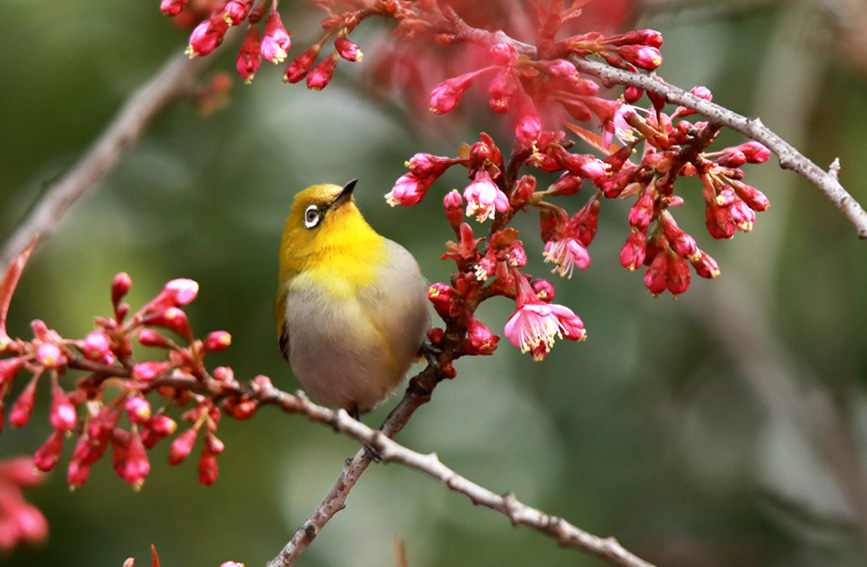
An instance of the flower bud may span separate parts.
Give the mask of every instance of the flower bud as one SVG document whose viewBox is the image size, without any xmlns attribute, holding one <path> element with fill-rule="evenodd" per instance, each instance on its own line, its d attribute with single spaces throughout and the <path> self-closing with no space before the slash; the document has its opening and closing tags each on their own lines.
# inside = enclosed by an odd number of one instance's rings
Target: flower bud
<svg viewBox="0 0 867 567">
<path fill-rule="evenodd" d="M 496 349 L 496 345 L 500 338 L 492 333 L 490 329 L 471 315 L 467 315 L 467 340 L 464 344 L 464 350 L 467 354 L 482 355 L 491 355 Z"/>
<path fill-rule="evenodd" d="M 186 305 L 193 301 L 197 296 L 199 289 L 199 284 L 194 280 L 186 278 L 179 278 L 167 282 L 161 293 L 171 300 L 176 307 Z"/>
<path fill-rule="evenodd" d="M 632 230 L 620 251 L 620 259 L 621 265 L 631 271 L 635 270 L 639 267 L 644 264 L 645 257 L 646 231 Z"/>
<path fill-rule="evenodd" d="M 623 59 L 636 66 L 646 70 L 654 70 L 662 64 L 662 57 L 660 52 L 656 47 L 637 45 L 624 45 L 615 50 Z"/>
<path fill-rule="evenodd" d="M 141 437 L 136 429 L 134 428 L 127 444 L 125 457 L 119 464 L 115 463 L 115 470 L 120 476 L 137 490 L 141 487 L 150 471 L 150 464 Z"/>
<path fill-rule="evenodd" d="M 190 37 L 186 53 L 192 59 L 198 55 L 205 56 L 209 54 L 221 44 L 229 27 L 228 23 L 221 15 L 217 14 L 202 22 L 194 29 Z"/>
<path fill-rule="evenodd" d="M 137 380 L 144 381 L 149 381 L 161 374 L 169 370 L 172 366 L 170 362 L 166 361 L 147 361 L 134 365 L 132 372 L 132 377 Z"/>
<path fill-rule="evenodd" d="M 285 60 L 288 51 L 291 45 L 291 39 L 283 24 L 279 14 L 273 7 L 277 5 L 272 5 L 272 9 L 267 19 L 265 33 L 261 45 L 261 54 L 264 59 L 275 64 L 281 63 Z"/>
<path fill-rule="evenodd" d="M 493 45 L 489 49 L 489 53 L 495 65 L 510 67 L 515 65 L 518 59 L 518 55 L 515 49 L 510 45 L 506 43 L 498 43 Z"/>
<path fill-rule="evenodd" d="M 260 54 L 261 46 L 258 27 L 251 24 L 248 27 L 243 43 L 236 59 L 236 69 L 247 85 L 251 83 L 260 66 L 261 52 Z"/>
<path fill-rule="evenodd" d="M 132 423 L 139 424 L 143 424 L 149 421 L 151 417 L 151 407 L 148 401 L 142 397 L 132 396 L 127 399 L 125 404 L 125 408 Z"/>
<path fill-rule="evenodd" d="M 624 90 L 624 101 L 628 104 L 633 104 L 639 100 L 643 96 L 644 90 L 637 87 L 631 86 L 627 86 Z"/>
<path fill-rule="evenodd" d="M 699 258 L 696 260 L 692 260 L 691 262 L 698 275 L 704 278 L 711 279 L 718 277 L 720 274 L 720 270 L 716 261 L 710 256 L 703 251 L 699 250 Z"/>
<path fill-rule="evenodd" d="M 36 387 L 39 375 L 37 373 L 28 383 L 23 390 L 14 404 L 11 411 L 9 421 L 14 427 L 23 427 L 31 418 L 35 400 Z"/>
<path fill-rule="evenodd" d="M 128 292 L 132 284 L 130 276 L 125 272 L 120 272 L 114 278 L 111 287 L 111 296 L 113 305 L 117 306 L 120 301 Z"/>
<path fill-rule="evenodd" d="M 549 281 L 542 279 L 538 279 L 532 282 L 532 288 L 538 298 L 545 303 L 549 303 L 555 296 L 555 288 Z"/>
<path fill-rule="evenodd" d="M 212 452 L 208 450 L 203 450 L 200 459 L 198 467 L 199 475 L 198 479 L 201 484 L 208 486 L 212 485 L 216 481 L 218 474 L 218 467 L 216 455 Z"/>
<path fill-rule="evenodd" d="M 25 357 L 14 357 L 0 360 L 0 391 L 6 391 L 1 389 L 6 382 L 11 382 L 20 371 L 23 366 L 26 359 Z"/>
<path fill-rule="evenodd" d="M 83 486 L 88 479 L 91 467 L 91 463 L 86 463 L 74 458 L 69 463 L 67 474 L 67 484 L 72 488 Z"/>
<path fill-rule="evenodd" d="M 162 0 L 160 7 L 163 14 L 168 17 L 172 17 L 180 13 L 189 0 Z"/>
<path fill-rule="evenodd" d="M 668 261 L 668 254 L 666 250 L 661 250 L 654 258 L 650 265 L 645 272 L 644 281 L 645 285 L 652 295 L 656 296 L 663 292 L 666 288 L 666 273 Z"/>
<path fill-rule="evenodd" d="M 65 432 L 61 430 L 55 430 L 52 434 L 37 450 L 34 455 L 34 466 L 39 470 L 45 472 L 51 471 L 58 463 L 61 455 L 63 442 L 65 437 Z"/>
<path fill-rule="evenodd" d="M 147 346 L 163 348 L 170 348 L 174 345 L 170 340 L 158 332 L 152 329 L 145 328 L 140 330 L 138 335 L 139 341 L 142 345 Z"/>
<path fill-rule="evenodd" d="M 338 37 L 335 41 L 335 47 L 340 56 L 349 61 L 356 62 L 362 62 L 363 54 L 357 45 L 344 37 Z"/>
<path fill-rule="evenodd" d="M 327 57 L 313 68 L 307 75 L 306 82 L 309 89 L 318 91 L 324 89 L 330 82 L 333 77 L 339 58 L 337 52 L 333 52 Z"/>
<path fill-rule="evenodd" d="M 232 338 L 231 334 L 226 331 L 214 331 L 207 336 L 204 343 L 204 347 L 207 352 L 219 352 L 224 350 L 231 345 Z"/>
<path fill-rule="evenodd" d="M 103 361 L 113 357 L 110 346 L 110 341 L 107 335 L 100 331 L 94 331 L 87 335 L 84 342 L 84 354 L 87 359 L 98 361 Z"/>
<path fill-rule="evenodd" d="M 45 369 L 54 370 L 66 364 L 66 358 L 62 353 L 58 346 L 49 343 L 41 345 L 37 350 L 37 363 Z"/>
<path fill-rule="evenodd" d="M 253 3 L 253 0 L 231 0 L 226 6 L 223 13 L 223 17 L 230 25 L 234 26 L 240 24 L 245 20 L 249 13 Z"/>
<path fill-rule="evenodd" d="M 57 377 L 53 375 L 52 400 L 52 404 L 50 412 L 50 421 L 53 427 L 59 431 L 69 431 L 75 428 L 77 421 L 76 409 L 70 401 L 66 394 L 59 385 Z"/>
<path fill-rule="evenodd" d="M 460 194 L 457 190 L 451 190 L 444 198 L 444 206 L 447 218 L 453 229 L 457 232 L 462 222 L 463 216 L 463 200 Z"/>
<path fill-rule="evenodd" d="M 431 94 L 430 103 L 430 111 L 435 114 L 444 114 L 454 109 L 460 101 L 463 94 L 473 83 L 477 72 L 470 72 L 449 79 L 441 83 L 434 88 Z"/>
<path fill-rule="evenodd" d="M 434 179 L 431 176 L 425 179 L 421 179 L 413 173 L 408 173 L 399 178 L 390 192 L 385 197 L 388 203 L 393 207 L 399 204 L 405 206 L 410 206 L 416 204 L 421 201 Z"/>
<path fill-rule="evenodd" d="M 198 428 L 191 427 L 175 439 L 171 446 L 169 454 L 169 462 L 174 465 L 181 463 L 190 453 L 195 443 L 198 432 Z"/>
<path fill-rule="evenodd" d="M 321 48 L 321 44 L 315 44 L 295 59 L 290 64 L 287 68 L 284 74 L 284 82 L 295 83 L 299 82 L 304 79 L 312 66 Z"/>
</svg>

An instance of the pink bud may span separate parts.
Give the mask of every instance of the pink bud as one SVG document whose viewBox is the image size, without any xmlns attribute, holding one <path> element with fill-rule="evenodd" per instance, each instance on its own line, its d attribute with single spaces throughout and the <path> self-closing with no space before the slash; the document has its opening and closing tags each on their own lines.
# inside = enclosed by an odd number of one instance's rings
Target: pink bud
<svg viewBox="0 0 867 567">
<path fill-rule="evenodd" d="M 163 348 L 170 348 L 174 345 L 170 340 L 158 332 L 152 329 L 144 328 L 139 331 L 139 341 L 142 345 Z"/>
<path fill-rule="evenodd" d="M 279 14 L 272 4 L 272 9 L 266 22 L 266 27 L 264 37 L 261 44 L 261 54 L 264 59 L 270 62 L 277 64 L 283 62 L 291 45 L 291 39 L 283 24 Z"/>
<path fill-rule="evenodd" d="M 94 331 L 87 335 L 84 342 L 84 353 L 85 357 L 91 360 L 101 361 L 112 355 L 109 338 L 106 334 L 100 331 Z"/>
<path fill-rule="evenodd" d="M 621 265 L 631 271 L 635 270 L 643 264 L 645 259 L 645 248 L 646 232 L 634 230 L 632 231 L 621 249 L 620 256 Z"/>
<path fill-rule="evenodd" d="M 125 458 L 115 462 L 115 470 L 123 479 L 137 489 L 143 484 L 150 471 L 150 464 L 141 438 L 136 428 L 134 428 L 130 436 L 126 449 Z M 117 456 L 117 445 L 115 449 Z"/>
<path fill-rule="evenodd" d="M 59 461 L 61 455 L 63 442 L 65 437 L 65 432 L 60 430 L 55 430 L 52 434 L 37 450 L 34 455 L 34 465 L 39 471 L 47 472 L 53 469 Z"/>
<path fill-rule="evenodd" d="M 430 112 L 437 114 L 444 114 L 451 111 L 456 107 L 465 91 L 473 84 L 477 72 L 471 72 L 446 80 L 435 87 L 431 94 L 430 103 Z"/>
<path fill-rule="evenodd" d="M 493 334 L 490 329 L 471 315 L 467 315 L 467 330 L 468 332 L 467 341 L 464 345 L 464 351 L 469 354 L 482 355 L 491 355 L 495 350 L 500 337 Z"/>
<path fill-rule="evenodd" d="M 388 203 L 393 207 L 399 204 L 405 206 L 410 206 L 416 204 L 421 201 L 434 179 L 432 176 L 425 179 L 421 179 L 413 173 L 408 173 L 399 178 L 390 192 L 385 197 Z"/>
<path fill-rule="evenodd" d="M 349 61 L 358 62 L 362 62 L 363 54 L 356 44 L 343 37 L 338 37 L 335 41 L 335 47 L 340 56 Z"/>
<path fill-rule="evenodd" d="M 151 407 L 148 401 L 142 397 L 132 396 L 127 399 L 125 404 L 125 408 L 132 423 L 139 424 L 143 424 L 149 421 L 151 417 Z"/>
<path fill-rule="evenodd" d="M 63 390 L 59 385 L 56 375 L 53 376 L 52 400 L 52 404 L 50 412 L 50 421 L 53 427 L 59 431 L 69 431 L 75 428 L 77 421 L 77 417 L 75 408 Z"/>
<path fill-rule="evenodd" d="M 128 292 L 131 287 L 132 283 L 130 276 L 125 272 L 120 272 L 114 278 L 111 287 L 111 296 L 113 305 L 117 305 L 120 301 Z"/>
<path fill-rule="evenodd" d="M 11 358 L 0 360 L 0 388 L 2 388 L 6 382 L 11 382 L 19 372 L 23 366 L 26 359 L 25 357 L 15 357 Z"/>
<path fill-rule="evenodd" d="M 233 561 L 228 561 L 223 563 L 220 567 L 244 567 L 246 566 L 242 563 Z"/>
<path fill-rule="evenodd" d="M 218 467 L 216 455 L 212 452 L 207 450 L 203 450 L 198 466 L 199 476 L 199 482 L 204 485 L 209 486 L 213 484 L 216 480 L 218 475 Z"/>
<path fill-rule="evenodd" d="M 223 15 L 224 19 L 232 26 L 237 25 L 244 21 L 249 13 L 253 3 L 253 0 L 232 0 L 225 7 Z"/>
<path fill-rule="evenodd" d="M 510 45 L 506 43 L 498 43 L 493 45 L 489 49 L 489 53 L 495 65 L 504 66 L 513 66 L 517 63 L 518 55 L 515 49 Z"/>
<path fill-rule="evenodd" d="M 78 487 L 83 486 L 88 479 L 91 467 L 92 465 L 73 458 L 69 464 L 67 474 L 67 482 L 70 487 Z"/>
<path fill-rule="evenodd" d="M 768 198 L 760 191 L 753 187 L 736 180 L 729 180 L 738 196 L 753 210 L 760 212 L 768 209 L 770 205 Z"/>
<path fill-rule="evenodd" d="M 247 84 L 251 83 L 260 66 L 260 62 L 261 56 L 260 51 L 261 47 L 258 28 L 257 26 L 251 24 L 248 27 L 245 37 L 238 55 L 236 59 L 236 68 L 240 76 L 244 79 Z"/>
<path fill-rule="evenodd" d="M 205 444 L 208 450 L 213 453 L 216 454 L 222 453 L 224 451 L 225 447 L 224 443 L 218 438 L 214 434 L 208 433 L 205 437 Z"/>
<path fill-rule="evenodd" d="M 189 0 L 162 0 L 160 8 L 164 15 L 171 17 L 175 16 L 180 13 Z"/>
<path fill-rule="evenodd" d="M 21 539 L 26 542 L 37 543 L 42 541 L 47 537 L 48 531 L 48 523 L 46 519 L 39 509 L 29 504 L 24 503 L 15 509 L 13 516 Z"/>
<path fill-rule="evenodd" d="M 449 223 L 456 232 L 459 228 L 463 219 L 463 200 L 460 194 L 457 190 L 451 190 L 444 198 L 444 206 Z"/>
<path fill-rule="evenodd" d="M 190 37 L 186 53 L 191 59 L 198 55 L 205 56 L 209 54 L 221 44 L 228 29 L 229 25 L 221 15 L 217 14 L 202 22 L 194 29 Z"/>
<path fill-rule="evenodd" d="M 639 100 L 643 96 L 644 90 L 633 86 L 629 86 L 624 89 L 624 101 L 628 104 L 633 104 Z"/>
<path fill-rule="evenodd" d="M 718 277 L 720 274 L 720 270 L 716 261 L 710 256 L 703 251 L 699 250 L 700 257 L 697 260 L 691 261 L 692 264 L 699 276 L 704 278 L 711 279 Z"/>
<path fill-rule="evenodd" d="M 333 52 L 327 57 L 313 68 L 307 75 L 306 80 L 308 89 L 319 91 L 326 87 L 330 82 L 332 78 L 339 60 L 337 52 Z"/>
<path fill-rule="evenodd" d="M 542 279 L 538 279 L 532 282 L 532 288 L 539 299 L 548 304 L 555 296 L 555 288 L 549 281 Z"/>
<path fill-rule="evenodd" d="M 159 326 L 169 328 L 187 339 L 191 339 L 192 335 L 187 316 L 184 311 L 176 307 L 170 307 L 163 310 L 154 312 L 146 316 L 142 322 L 146 325 Z"/>
<path fill-rule="evenodd" d="M 174 465 L 181 463 L 190 453 L 197 438 L 198 430 L 194 427 L 187 430 L 175 439 L 171 446 L 169 454 L 169 462 Z"/>
<path fill-rule="evenodd" d="M 59 347 L 53 344 L 42 344 L 37 351 L 37 363 L 46 369 L 53 370 L 58 368 L 66 364 L 66 358 L 62 353 Z"/>
<path fill-rule="evenodd" d="M 737 147 L 745 156 L 747 161 L 750 163 L 763 163 L 768 160 L 771 154 L 770 150 L 762 144 L 756 141 L 749 141 Z"/>
<path fill-rule="evenodd" d="M 662 57 L 660 52 L 656 47 L 637 45 L 625 45 L 616 49 L 616 52 L 627 61 L 643 69 L 650 70 L 654 70 L 662 64 Z"/>
<path fill-rule="evenodd" d="M 540 118 L 535 108 L 528 108 L 525 112 L 521 113 L 517 121 L 515 129 L 515 133 L 517 140 L 525 146 L 529 148 L 533 147 L 541 135 L 542 129 Z"/>
<path fill-rule="evenodd" d="M 214 378 L 219 381 L 224 382 L 232 382 L 235 378 L 234 373 L 232 368 L 228 367 L 221 366 L 214 369 L 213 374 Z"/>
<path fill-rule="evenodd" d="M 232 335 L 226 331 L 214 331 L 207 336 L 204 343 L 204 347 L 207 352 L 219 352 L 224 350 L 230 346 L 232 341 Z"/>
<path fill-rule="evenodd" d="M 195 280 L 184 278 L 179 278 L 170 281 L 165 285 L 162 292 L 173 301 L 175 306 L 182 306 L 190 303 L 196 298 L 199 290 L 199 285 Z"/>
<path fill-rule="evenodd" d="M 30 420 L 34 406 L 36 389 L 39 375 L 37 373 L 28 383 L 19 396 L 12 408 L 9 420 L 10 424 L 16 427 L 22 427 Z"/>
<path fill-rule="evenodd" d="M 425 179 L 429 177 L 438 177 L 456 161 L 450 158 L 437 156 L 425 153 L 417 153 L 404 164 L 410 169 L 411 173 L 420 179 Z"/>
<path fill-rule="evenodd" d="M 666 286 L 670 293 L 675 296 L 685 292 L 689 287 L 691 279 L 691 274 L 688 261 L 683 257 L 676 255 L 670 255 L 668 258 L 666 280 Z"/>
<path fill-rule="evenodd" d="M 495 75 L 489 86 L 489 92 L 490 96 L 489 103 L 490 108 L 495 112 L 500 113 L 504 113 L 510 110 L 519 86 L 514 71 L 508 70 Z"/>
<path fill-rule="evenodd" d="M 132 375 L 134 379 L 142 381 L 149 381 L 161 374 L 169 370 L 172 366 L 170 362 L 164 361 L 147 361 L 135 365 L 132 371 Z"/>
<path fill-rule="evenodd" d="M 294 60 L 287 68 L 284 75 L 284 82 L 295 83 L 299 82 L 304 79 L 312 66 L 321 48 L 321 44 L 314 44 Z"/>
<path fill-rule="evenodd" d="M 655 257 L 645 272 L 644 281 L 645 285 L 651 293 L 655 296 L 663 292 L 666 288 L 666 273 L 668 261 L 668 254 L 666 250 L 661 250 Z"/>
</svg>

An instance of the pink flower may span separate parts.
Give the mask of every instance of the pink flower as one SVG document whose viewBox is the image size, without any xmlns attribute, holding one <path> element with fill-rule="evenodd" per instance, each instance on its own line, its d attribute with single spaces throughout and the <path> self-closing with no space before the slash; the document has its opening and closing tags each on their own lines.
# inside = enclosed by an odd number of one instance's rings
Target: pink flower
<svg viewBox="0 0 867 567">
<path fill-rule="evenodd" d="M 48 535 L 48 523 L 40 511 L 25 500 L 22 491 L 37 485 L 42 481 L 43 475 L 34 470 L 34 460 L 29 457 L 15 457 L 0 461 L 0 521 L 0 551 L 9 551 L 22 542 L 40 542 Z"/>
<path fill-rule="evenodd" d="M 37 363 L 47 369 L 56 369 L 62 366 L 66 363 L 66 358 L 62 353 L 59 347 L 53 344 L 42 344 L 37 351 Z"/>
<path fill-rule="evenodd" d="M 261 54 L 264 59 L 270 62 L 277 64 L 284 61 L 291 44 L 291 39 L 283 24 L 278 12 L 272 9 L 266 22 L 266 27 L 264 37 L 261 44 Z"/>
<path fill-rule="evenodd" d="M 151 417 L 151 407 L 149 402 L 142 397 L 133 396 L 128 398 L 125 404 L 125 408 L 131 422 L 137 424 L 143 424 L 149 421 Z"/>
<path fill-rule="evenodd" d="M 466 216 L 475 216 L 477 221 L 482 222 L 487 219 L 494 217 L 496 212 L 506 212 L 510 208 L 507 196 L 494 184 L 486 170 L 480 170 L 476 175 L 473 182 L 465 188 L 463 196 L 467 203 Z"/>
<path fill-rule="evenodd" d="M 399 204 L 405 206 L 410 206 L 419 203 L 423 198 L 427 190 L 431 184 L 434 178 L 421 179 L 412 173 L 408 173 L 399 178 L 390 192 L 385 197 L 389 205 L 393 207 Z"/>
<path fill-rule="evenodd" d="M 590 256 L 583 244 L 570 235 L 563 238 L 549 240 L 546 244 L 543 254 L 546 262 L 553 262 L 558 265 L 551 272 L 556 272 L 563 276 L 570 278 L 575 267 L 582 271 L 590 266 Z"/>
<path fill-rule="evenodd" d="M 505 333 L 515 347 L 520 348 L 522 352 L 531 352 L 534 360 L 544 360 L 554 343 L 555 336 L 575 341 L 586 338 L 583 322 L 568 308 L 561 305 L 544 303 L 540 300 L 527 280 L 521 275 L 516 275 L 518 285 L 517 310 L 510 318 L 505 327 Z"/>
<path fill-rule="evenodd" d="M 175 306 L 183 306 L 193 301 L 197 296 L 199 289 L 199 285 L 195 280 L 184 278 L 179 278 L 170 281 L 164 286 L 163 293 L 166 293 L 173 301 Z"/>
</svg>

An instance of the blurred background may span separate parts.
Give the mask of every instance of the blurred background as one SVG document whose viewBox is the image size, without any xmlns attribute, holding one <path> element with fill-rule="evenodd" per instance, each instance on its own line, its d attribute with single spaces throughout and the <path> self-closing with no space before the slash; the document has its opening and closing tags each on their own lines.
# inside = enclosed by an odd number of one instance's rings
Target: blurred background
<svg viewBox="0 0 867 567">
<path fill-rule="evenodd" d="M 659 566 L 867 566 L 867 330 L 867 249 L 843 214 L 798 175 L 780 170 L 775 157 L 766 166 L 747 166 L 747 181 L 765 192 L 773 203 L 751 232 L 721 243 L 707 236 L 698 186 L 687 183 L 677 189 L 687 202 L 676 219 L 720 264 L 723 276 L 711 282 L 697 278 L 683 297 L 650 297 L 639 274 L 622 269 L 617 256 L 627 233 L 627 202 L 605 201 L 589 270 L 555 282 L 559 300 L 582 316 L 590 337 L 585 343 L 558 342 L 547 361 L 535 363 L 503 339 L 492 357 L 459 360 L 456 380 L 442 384 L 398 440 L 420 452 L 437 452 L 445 464 L 496 492 L 514 491 L 520 499 L 600 536 L 614 535 L 625 547 Z M 370 224 L 414 253 L 429 281 L 447 281 L 453 265 L 438 259 L 451 232 L 440 206 L 443 193 L 468 183 L 460 171 L 449 172 L 417 207 L 391 209 L 382 199 L 415 151 L 454 156 L 461 142 L 478 140 L 478 131 L 499 132 L 496 116 L 469 101 L 453 117 L 422 117 L 410 99 L 391 96 L 378 82 L 375 44 L 389 34 L 382 22 L 366 21 L 353 36 L 367 55 L 361 65 L 342 63 L 331 86 L 319 93 L 281 83 L 282 67 L 264 66 L 250 87 L 233 74 L 239 36 L 212 55 L 209 71 L 229 71 L 234 84 L 223 109 L 205 116 L 184 101 L 163 112 L 100 186 L 72 207 L 53 237 L 36 250 L 10 310 L 10 335 L 30 337 L 29 320 L 40 317 L 67 338 L 82 337 L 93 329 L 92 317 L 110 313 L 109 288 L 113 274 L 126 270 L 135 282 L 129 300 L 135 310 L 175 276 L 195 278 L 202 290 L 187 312 L 198 336 L 223 328 L 234 335 L 230 350 L 207 357 L 212 365 L 230 365 L 242 380 L 263 373 L 290 392 L 298 385 L 277 349 L 272 316 L 279 240 L 293 194 L 309 184 L 361 178 L 355 195 Z M 217 565 L 231 559 L 259 566 L 274 557 L 325 494 L 358 444 L 302 419 L 267 408 L 250 421 L 222 420 L 219 434 L 226 444 L 215 486 L 199 485 L 194 461 L 170 468 L 165 441 L 152 452 L 153 471 L 142 490 L 136 493 L 101 460 L 85 486 L 70 493 L 64 480 L 70 445 L 57 471 L 27 496 L 45 512 L 52 530 L 46 543 L 0 556 L 0 565 L 121 565 L 129 555 L 149 566 L 149 545 L 155 543 L 164 567 Z M 867 5 L 862 0 L 646 1 L 623 7 L 622 28 L 652 27 L 664 33 L 662 77 L 683 88 L 708 85 L 718 103 L 766 123 L 823 167 L 839 156 L 842 183 L 866 204 Z M 6 238 L 43 190 L 72 166 L 129 95 L 186 45 L 188 33 L 163 17 L 155 1 L 72 0 L 45 4 L 4 0 L 0 37 L 0 238 Z M 498 565 L 602 565 L 468 501 L 419 473 L 395 465 L 370 467 L 347 504 L 306 552 L 300 565 L 390 566 L 397 538 L 404 538 L 410 567 Z M 42 387 L 40 412 L 29 426 L 0 435 L 0 457 L 32 453 L 49 434 L 47 389 Z M 292 58 L 316 39 L 321 12 L 302 1 L 280 7 L 293 38 Z M 526 272 L 544 277 L 537 217 L 528 213 L 517 221 L 530 257 Z M 492 300 L 481 309 L 481 319 L 500 333 L 514 305 Z M 420 79 L 432 85 L 450 75 L 432 66 Z M 364 419 L 375 427 L 397 398 Z M 589 195 L 581 192 L 565 205 L 576 211 Z M 719 148 L 745 141 L 726 131 Z M 490 10 L 512 10 L 511 2 L 490 2 Z"/>
</svg>

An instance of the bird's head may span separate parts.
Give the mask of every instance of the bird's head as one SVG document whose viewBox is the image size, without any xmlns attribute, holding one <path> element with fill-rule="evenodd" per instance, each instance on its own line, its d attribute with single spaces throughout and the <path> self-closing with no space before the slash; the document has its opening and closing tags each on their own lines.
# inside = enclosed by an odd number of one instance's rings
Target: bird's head
<svg viewBox="0 0 867 567">
<path fill-rule="evenodd" d="M 281 263 L 291 271 L 300 271 L 309 266 L 339 255 L 349 254 L 348 259 L 365 247 L 379 247 L 382 239 L 365 221 L 353 199 L 353 191 L 358 180 L 352 180 L 343 187 L 329 184 L 311 186 L 296 195 L 284 230 L 281 249 Z"/>
</svg>

